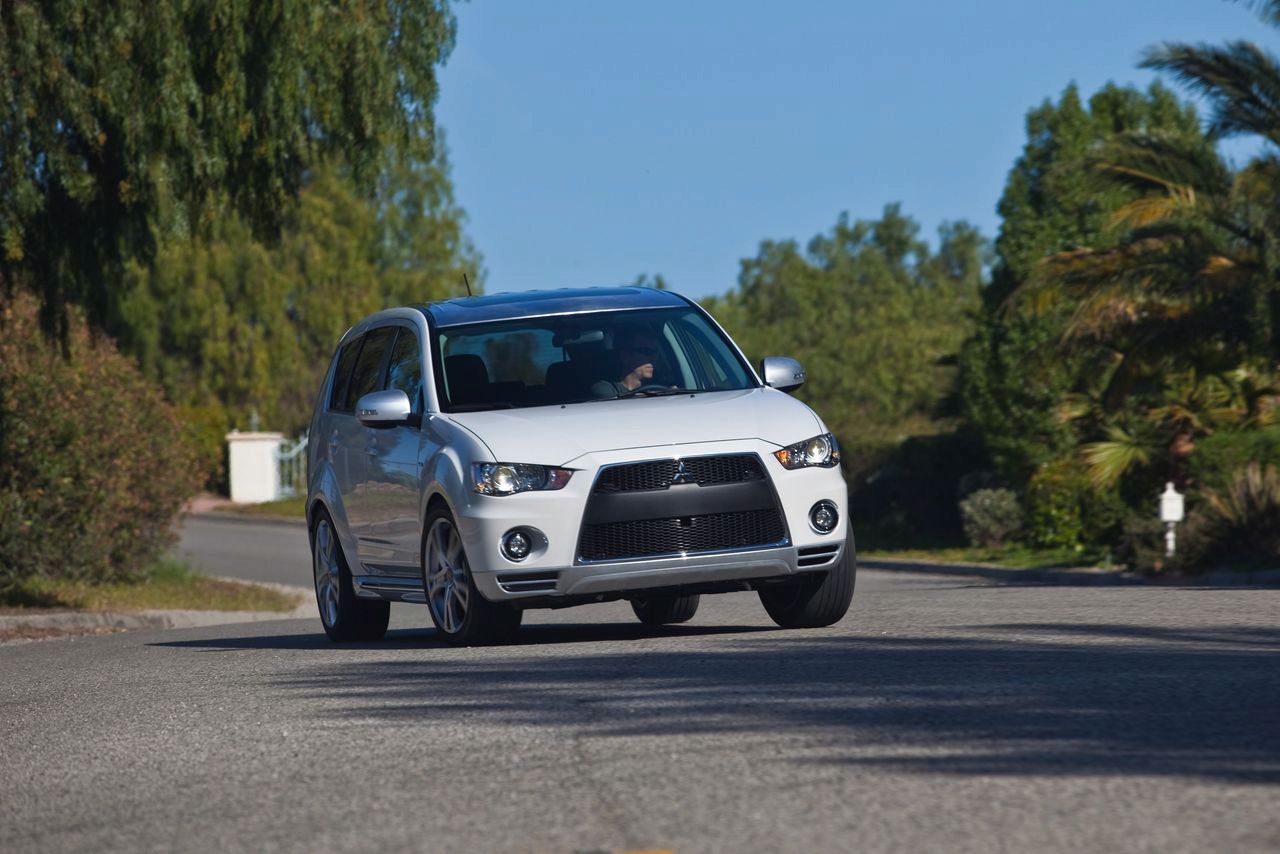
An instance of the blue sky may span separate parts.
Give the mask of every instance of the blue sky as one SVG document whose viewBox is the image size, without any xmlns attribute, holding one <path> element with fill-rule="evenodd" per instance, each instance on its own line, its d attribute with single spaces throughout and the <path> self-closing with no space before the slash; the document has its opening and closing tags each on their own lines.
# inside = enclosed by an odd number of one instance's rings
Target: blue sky
<svg viewBox="0 0 1280 854">
<path fill-rule="evenodd" d="M 727 291 L 736 283 L 740 259 L 754 255 L 761 239 L 807 239 L 830 228 L 843 210 L 856 218 L 877 216 L 886 203 L 899 201 L 930 237 L 944 220 L 967 219 L 991 237 L 999 227 L 995 207 L 1009 169 L 1024 143 L 1024 113 L 1075 80 L 1086 96 L 1109 80 L 1146 86 L 1154 76 L 1133 66 L 1144 47 L 1161 40 L 1217 42 L 1240 37 L 1275 46 L 1278 33 L 1258 21 L 1245 5 L 1213 0 L 1087 0 L 1065 3 L 989 0 L 978 2 L 644 2 L 479 0 L 458 5 L 459 43 L 443 71 L 437 116 L 449 144 L 458 199 L 469 215 L 469 232 L 485 257 L 488 291 L 627 283 L 641 273 L 662 273 L 674 289 L 696 297 Z"/>
</svg>

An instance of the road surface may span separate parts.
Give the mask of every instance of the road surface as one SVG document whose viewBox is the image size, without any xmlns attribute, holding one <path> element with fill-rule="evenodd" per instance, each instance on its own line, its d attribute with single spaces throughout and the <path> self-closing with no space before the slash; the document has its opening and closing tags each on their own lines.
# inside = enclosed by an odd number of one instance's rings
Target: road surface
<svg viewBox="0 0 1280 854">
<path fill-rule="evenodd" d="M 665 847 L 679 851 L 1277 851 L 1280 844 L 1280 590 L 1001 586 L 961 579 L 863 572 L 850 616 L 832 629 L 776 631 L 751 593 L 707 598 L 692 624 L 668 629 L 641 628 L 623 603 L 532 614 L 516 645 L 456 650 L 439 645 L 420 606 L 393 606 L 393 630 L 384 643 L 336 646 L 325 641 L 315 619 L 0 646 L 0 851 L 428 851 L 574 852 Z M 218 523 L 220 535 L 188 525 L 185 543 L 210 570 L 276 579 L 295 572 L 297 529 Z"/>
</svg>

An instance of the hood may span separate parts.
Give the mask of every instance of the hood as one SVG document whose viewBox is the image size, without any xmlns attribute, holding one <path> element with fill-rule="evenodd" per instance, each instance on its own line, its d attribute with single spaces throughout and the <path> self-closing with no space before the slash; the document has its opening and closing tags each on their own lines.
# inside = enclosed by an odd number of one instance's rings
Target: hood
<svg viewBox="0 0 1280 854">
<path fill-rule="evenodd" d="M 478 436 L 495 455 L 496 461 L 567 465 L 586 453 L 645 447 L 755 438 L 781 446 L 809 438 L 824 429 L 815 414 L 803 402 L 768 387 L 737 391 L 593 401 L 566 405 L 450 414 L 446 416 Z"/>
</svg>

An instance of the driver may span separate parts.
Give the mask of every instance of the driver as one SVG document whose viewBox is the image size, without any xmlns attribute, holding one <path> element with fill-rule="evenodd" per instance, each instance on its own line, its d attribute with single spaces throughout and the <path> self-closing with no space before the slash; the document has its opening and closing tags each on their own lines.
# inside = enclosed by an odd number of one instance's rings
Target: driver
<svg viewBox="0 0 1280 854">
<path fill-rule="evenodd" d="M 655 363 L 661 355 L 659 340 L 645 327 L 631 325 L 615 329 L 615 354 L 619 372 L 617 380 L 603 379 L 593 384 L 591 388 L 592 395 L 598 398 L 613 398 L 653 382 Z"/>
</svg>

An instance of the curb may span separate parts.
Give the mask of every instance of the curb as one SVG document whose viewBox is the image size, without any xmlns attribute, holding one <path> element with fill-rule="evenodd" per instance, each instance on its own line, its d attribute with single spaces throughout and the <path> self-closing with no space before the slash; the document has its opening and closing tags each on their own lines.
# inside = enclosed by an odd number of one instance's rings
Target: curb
<svg viewBox="0 0 1280 854">
<path fill-rule="evenodd" d="M 875 558 L 859 558 L 859 567 L 886 571 L 951 576 L 984 578 L 1011 583 L 1072 586 L 1147 586 L 1193 588 L 1220 587 L 1267 588 L 1280 586 L 1280 570 L 1264 570 L 1248 572 L 1218 571 L 1195 577 L 1170 579 L 1145 578 L 1129 571 L 1109 570 L 1093 567 L 1022 569 L 1012 569 L 988 564 L 959 562 L 937 563 L 915 559 Z"/>
<path fill-rule="evenodd" d="M 201 511 L 187 513 L 182 516 L 183 521 L 190 518 L 206 521 L 222 522 L 232 524 L 243 524 L 247 523 L 273 525 L 289 527 L 306 527 L 306 519 L 289 517 L 257 515 L 235 512 Z"/>
<path fill-rule="evenodd" d="M 860 558 L 858 562 L 859 568 L 925 574 L 984 578 L 1014 583 L 1074 586 L 1128 586 L 1148 584 L 1144 580 L 1128 572 L 1085 567 L 1069 568 L 1013 569 L 986 564 L 957 562 L 937 563 L 927 561 L 889 558 Z"/>
</svg>

